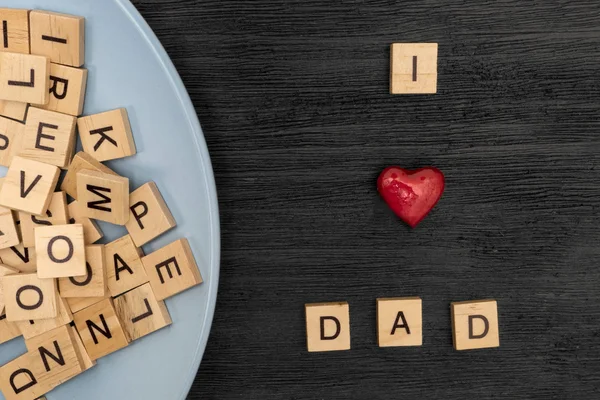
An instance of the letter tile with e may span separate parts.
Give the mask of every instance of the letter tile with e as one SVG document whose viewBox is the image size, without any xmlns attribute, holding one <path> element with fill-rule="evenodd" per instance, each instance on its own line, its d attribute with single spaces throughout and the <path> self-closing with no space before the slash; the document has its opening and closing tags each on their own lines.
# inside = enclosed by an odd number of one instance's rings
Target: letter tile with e
<svg viewBox="0 0 600 400">
<path fill-rule="evenodd" d="M 307 341 L 308 352 L 317 352 L 346 350 L 350 350 L 350 335 L 349 312 L 349 306 L 347 302 L 333 302 L 329 303 L 314 303 L 305 305 Z"/>
</svg>

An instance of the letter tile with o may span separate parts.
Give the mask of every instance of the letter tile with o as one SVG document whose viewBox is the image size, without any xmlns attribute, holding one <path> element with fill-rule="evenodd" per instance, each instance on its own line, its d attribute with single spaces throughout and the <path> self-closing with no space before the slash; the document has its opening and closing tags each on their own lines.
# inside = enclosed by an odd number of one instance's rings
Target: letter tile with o
<svg viewBox="0 0 600 400">
<path fill-rule="evenodd" d="M 315 352 L 345 350 L 350 350 L 350 344 L 349 306 L 347 302 L 334 302 L 330 303 L 314 303 L 305 305 L 307 337 L 307 346 L 309 352 Z"/>
<path fill-rule="evenodd" d="M 451 303 L 451 313 L 453 329 L 453 335 L 454 349 L 459 350 L 477 349 L 486 348 L 499 347 L 499 330 L 497 304 L 496 300 L 478 300 L 474 301 L 455 302 Z"/>
</svg>

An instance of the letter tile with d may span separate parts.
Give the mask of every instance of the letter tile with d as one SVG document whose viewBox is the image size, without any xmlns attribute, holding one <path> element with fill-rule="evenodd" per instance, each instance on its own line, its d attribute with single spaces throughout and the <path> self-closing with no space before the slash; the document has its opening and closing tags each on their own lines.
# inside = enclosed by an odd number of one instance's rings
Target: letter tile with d
<svg viewBox="0 0 600 400">
<path fill-rule="evenodd" d="M 305 305 L 307 337 L 308 352 L 315 352 L 345 350 L 350 350 L 350 344 L 349 306 L 347 302 L 335 302 L 331 303 L 314 303 Z"/>
<path fill-rule="evenodd" d="M 478 300 L 474 301 L 455 302 L 451 303 L 451 313 L 453 329 L 453 340 L 455 350 L 463 350 L 499 347 L 499 330 L 497 306 L 496 300 Z"/>
</svg>

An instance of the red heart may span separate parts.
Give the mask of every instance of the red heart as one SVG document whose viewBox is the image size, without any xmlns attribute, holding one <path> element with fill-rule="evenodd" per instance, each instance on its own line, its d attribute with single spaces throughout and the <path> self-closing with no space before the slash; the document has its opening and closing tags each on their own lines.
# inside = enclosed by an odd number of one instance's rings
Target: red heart
<svg viewBox="0 0 600 400">
<path fill-rule="evenodd" d="M 379 192 L 386 202 L 396 215 L 413 228 L 417 226 L 422 219 L 426 216 L 439 200 L 442 195 L 444 188 L 444 177 L 442 172 L 436 168 L 430 167 L 418 169 L 413 171 L 405 170 L 399 167 L 392 166 L 383 170 L 378 179 L 377 185 Z"/>
</svg>

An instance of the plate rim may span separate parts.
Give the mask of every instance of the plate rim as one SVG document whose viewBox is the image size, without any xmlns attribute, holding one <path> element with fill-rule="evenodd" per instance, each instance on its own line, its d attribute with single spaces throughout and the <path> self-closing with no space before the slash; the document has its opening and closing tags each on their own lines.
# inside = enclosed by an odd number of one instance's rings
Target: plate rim
<svg viewBox="0 0 600 400">
<path fill-rule="evenodd" d="M 148 44 L 168 77 L 185 114 L 199 156 L 204 170 L 204 183 L 208 192 L 210 229 L 211 233 L 209 267 L 211 272 L 209 282 L 204 281 L 202 285 L 207 285 L 209 290 L 205 316 L 202 324 L 205 328 L 201 333 L 189 371 L 185 379 L 184 386 L 177 399 L 185 400 L 190 390 L 201 363 L 211 329 L 216 304 L 220 269 L 220 221 L 216 185 L 210 156 L 199 120 L 192 102 L 180 76 L 168 54 L 151 28 L 130 0 L 114 0 L 136 27 Z"/>
</svg>

